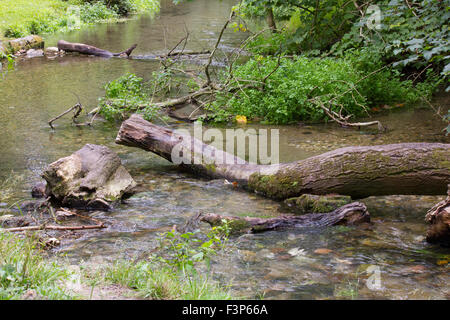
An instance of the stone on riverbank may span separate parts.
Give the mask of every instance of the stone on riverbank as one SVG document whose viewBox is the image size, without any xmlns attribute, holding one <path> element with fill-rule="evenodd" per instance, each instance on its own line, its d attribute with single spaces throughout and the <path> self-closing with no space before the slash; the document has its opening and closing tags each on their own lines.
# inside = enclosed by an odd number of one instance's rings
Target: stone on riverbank
<svg viewBox="0 0 450 320">
<path fill-rule="evenodd" d="M 31 49 L 26 52 L 26 58 L 31 58 L 40 57 L 44 56 L 44 51 L 41 49 Z"/>
<path fill-rule="evenodd" d="M 60 159 L 53 163 L 44 171 L 43 176 L 47 183 L 46 192 L 53 200 L 64 206 L 91 209 L 101 209 L 106 210 L 110 209 L 112 204 L 119 201 L 131 193 L 136 184 L 132 177 L 121 163 L 121 161 L 117 154 L 105 146 L 88 144 L 70 156 Z"/>
<path fill-rule="evenodd" d="M 7 54 L 15 54 L 21 50 L 38 49 L 44 49 L 44 41 L 41 36 L 33 35 L 25 37 L 7 41 L 0 43 L 0 52 Z"/>
</svg>

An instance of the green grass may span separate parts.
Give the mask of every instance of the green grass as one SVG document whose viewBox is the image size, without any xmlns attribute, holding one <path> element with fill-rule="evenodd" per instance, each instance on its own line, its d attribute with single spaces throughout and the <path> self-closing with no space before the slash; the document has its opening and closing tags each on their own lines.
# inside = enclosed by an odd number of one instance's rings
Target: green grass
<svg viewBox="0 0 450 320">
<path fill-rule="evenodd" d="M 101 2 L 90 4 L 80 0 L 71 0 L 67 1 L 57 0 L 0 0 L 0 39 L 22 37 L 31 34 L 42 34 L 51 33 L 60 30 L 64 30 L 68 29 L 69 21 L 67 14 L 68 7 L 74 5 L 80 6 L 81 20 L 82 25 L 108 21 L 115 21 L 121 16 L 111 8 L 107 8 L 105 4 Z M 128 2 L 132 5 L 130 9 L 133 13 L 147 12 L 156 13 L 159 9 L 159 0 L 132 0 Z"/>
<path fill-rule="evenodd" d="M 2 0 L 0 3 L 0 37 L 5 35 L 4 34 L 8 28 L 15 27 L 20 30 L 21 28 L 24 33 L 27 33 L 27 27 L 31 22 L 44 16 L 49 17 L 49 20 L 55 20 L 63 15 L 66 9 L 70 4 L 69 2 L 65 2 L 58 0 L 41 0 L 37 1 L 29 0 Z"/>
<path fill-rule="evenodd" d="M 223 300 L 232 299 L 229 290 L 211 281 L 207 276 L 180 272 L 175 269 L 165 265 L 147 261 L 133 262 L 120 260 L 111 265 L 106 264 L 94 269 L 87 267 L 83 267 L 78 271 L 70 271 L 66 263 L 59 258 L 49 258 L 42 249 L 37 237 L 23 238 L 7 232 L 2 232 L 0 227 L 0 300 L 21 300 L 30 296 L 34 299 L 62 300 L 71 299 L 89 299 L 85 292 L 67 287 L 76 278 L 80 278 L 84 288 L 89 287 L 104 287 L 110 284 L 117 284 L 130 289 L 142 298 L 153 299 Z"/>
<path fill-rule="evenodd" d="M 232 298 L 229 291 L 216 284 L 210 282 L 209 278 L 198 275 L 188 275 L 181 273 L 175 273 L 172 268 L 164 267 L 157 267 L 149 262 L 143 261 L 136 263 L 128 261 L 117 261 L 114 265 L 107 267 L 104 271 L 104 279 L 109 282 L 125 286 L 137 291 L 139 295 L 145 298 L 158 299 L 204 300 L 228 300 Z"/>
<path fill-rule="evenodd" d="M 14 235 L 0 231 L 0 300 L 12 300 L 23 299 L 25 295 L 32 293 L 34 297 L 41 299 L 70 299 L 74 297 L 63 287 L 62 282 L 69 279 L 70 273 L 60 265 L 53 261 L 49 261 L 45 259 L 39 249 L 37 241 L 30 239 L 22 239 Z"/>
</svg>

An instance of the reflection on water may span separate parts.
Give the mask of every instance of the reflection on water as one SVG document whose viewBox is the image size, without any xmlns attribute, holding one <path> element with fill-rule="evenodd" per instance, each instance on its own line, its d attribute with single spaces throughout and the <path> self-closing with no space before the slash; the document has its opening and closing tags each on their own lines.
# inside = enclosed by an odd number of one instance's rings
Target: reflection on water
<svg viewBox="0 0 450 320">
<path fill-rule="evenodd" d="M 60 120 L 54 134 L 49 129 L 47 121 L 76 103 L 75 94 L 79 95 L 84 106 L 89 110 L 94 107 L 105 83 L 129 71 L 148 79 L 158 65 L 153 61 L 67 56 L 53 60 L 38 58 L 22 62 L 0 84 L 0 124 L 4 131 L 0 144 L 0 179 L 4 179 L 12 172 L 25 173 L 28 178 L 16 195 L 17 199 L 29 197 L 29 190 L 47 164 L 72 153 L 87 143 L 105 144 L 118 152 L 124 164 L 144 190 L 110 213 L 94 213 L 110 225 L 106 230 L 81 233 L 78 241 L 63 240 L 60 250 L 75 261 L 94 259 L 110 260 L 135 256 L 155 245 L 158 233 L 184 221 L 199 211 L 233 215 L 276 216 L 281 211 L 279 203 L 233 188 L 219 180 L 203 180 L 178 171 L 167 161 L 143 151 L 113 144 L 119 126 L 105 123 L 97 123 L 94 128 L 73 128 L 67 119 Z M 448 298 L 449 269 L 450 254 L 448 250 L 429 245 L 424 241 L 426 226 L 423 220 L 426 211 L 440 197 L 383 197 L 366 200 L 372 215 L 374 224 L 360 227 L 336 227 L 317 230 L 273 232 L 242 236 L 233 240 L 234 249 L 231 253 L 218 257 L 213 267 L 216 278 L 232 285 L 235 294 L 252 298 L 256 295 L 282 299 L 312 298 L 317 299 L 340 298 Z M 160 15 L 154 19 L 145 16 L 125 23 L 101 26 L 48 38 L 47 45 L 54 45 L 58 39 L 88 43 L 116 52 L 138 42 L 136 54 L 145 55 L 160 52 L 172 46 L 183 36 L 185 24 L 192 34 L 191 50 L 210 47 L 227 16 L 233 1 L 196 0 L 176 7 L 164 0 Z M 386 134 L 377 134 L 369 129 L 360 131 L 340 128 L 333 124 L 286 126 L 280 128 L 280 158 L 283 162 L 296 160 L 344 146 L 426 141 L 431 142 L 450 142 L 440 131 L 444 124 L 427 108 L 391 111 L 376 118 L 390 129 Z M 379 266 L 382 288 L 374 291 L 367 288 L 365 281 L 369 276 L 365 270 L 371 265 Z M 232 47 L 240 40 L 231 32 L 224 38 L 224 46 Z M 435 103 L 448 108 L 448 100 L 440 99 Z M 270 127 L 248 124 L 249 128 Z"/>
</svg>

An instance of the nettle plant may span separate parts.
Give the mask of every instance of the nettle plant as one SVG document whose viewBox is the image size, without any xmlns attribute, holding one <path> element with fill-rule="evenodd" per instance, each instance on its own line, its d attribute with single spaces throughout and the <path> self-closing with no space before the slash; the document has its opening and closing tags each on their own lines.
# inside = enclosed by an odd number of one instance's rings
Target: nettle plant
<svg viewBox="0 0 450 320">
<path fill-rule="evenodd" d="M 199 229 L 192 232 L 181 233 L 175 230 L 170 231 L 163 234 L 159 238 L 161 250 L 158 253 L 158 255 L 151 255 L 151 260 L 158 262 L 175 270 L 180 271 L 187 276 L 198 276 L 198 269 L 200 264 L 205 264 L 209 272 L 210 269 L 211 257 L 218 254 L 219 251 L 225 249 L 231 229 L 227 220 L 223 220 L 220 226 L 213 227 L 205 236 Z"/>
</svg>

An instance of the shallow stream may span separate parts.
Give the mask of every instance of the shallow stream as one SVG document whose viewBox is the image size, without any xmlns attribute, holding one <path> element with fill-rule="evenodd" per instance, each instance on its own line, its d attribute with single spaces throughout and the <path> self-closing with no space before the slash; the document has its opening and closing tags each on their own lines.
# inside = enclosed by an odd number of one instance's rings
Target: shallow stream
<svg viewBox="0 0 450 320">
<path fill-rule="evenodd" d="M 231 187 L 218 180 L 210 181 L 181 172 L 168 162 L 150 153 L 113 144 L 119 125 L 97 122 L 93 128 L 71 126 L 69 119 L 60 119 L 53 133 L 47 125 L 47 121 L 76 103 L 75 92 L 87 109 L 93 108 L 106 83 L 130 71 L 148 80 L 159 65 L 156 61 L 119 59 L 108 59 L 80 56 L 66 56 L 54 60 L 35 58 L 21 62 L 0 81 L 0 101 L 2 137 L 0 141 L 0 182 L 13 173 L 25 177 L 12 198 L 16 200 L 30 198 L 30 190 L 48 164 L 77 150 L 87 143 L 107 145 L 119 154 L 124 164 L 144 190 L 111 212 L 94 214 L 107 222 L 109 227 L 100 231 L 80 232 L 78 240 L 63 240 L 57 251 L 65 254 L 75 263 L 82 260 L 99 262 L 133 257 L 154 246 L 158 233 L 176 224 L 180 225 L 197 212 L 212 212 L 227 215 L 275 216 L 284 210 L 279 203 Z M 365 199 L 372 216 L 373 225 L 358 227 L 333 227 L 311 231 L 281 231 L 232 238 L 234 248 L 231 253 L 217 257 L 213 265 L 214 279 L 230 286 L 235 295 L 249 298 L 302 299 L 322 299 L 345 298 L 450 299 L 450 250 L 427 244 L 424 240 L 426 229 L 424 213 L 442 197 L 391 196 Z M 195 0 L 175 7 L 170 1 L 162 1 L 161 13 L 153 18 L 145 15 L 123 23 L 102 25 L 74 32 L 47 36 L 46 46 L 55 45 L 58 39 L 86 43 L 116 52 L 138 43 L 135 55 L 151 55 L 172 47 L 184 34 L 185 25 L 193 36 L 188 49 L 211 48 L 234 1 Z M 443 123 L 426 105 L 413 108 L 398 108 L 382 112 L 376 118 L 389 128 L 386 134 L 377 134 L 370 130 L 343 129 L 333 124 L 287 126 L 276 127 L 280 130 L 280 162 L 297 160 L 345 146 L 382 144 L 404 142 L 450 142 L 442 133 Z M 233 48 L 243 37 L 231 32 L 225 35 L 222 49 Z M 366 280 L 380 270 L 380 287 L 366 286 Z M 448 97 L 439 97 L 433 102 L 445 109 L 449 106 Z M 268 126 L 250 124 L 246 127 L 272 128 Z M 376 271 L 369 274 L 366 269 L 370 266 Z M 172 127 L 188 126 L 173 122 Z M 292 254 L 296 247 L 298 255 Z"/>
</svg>

